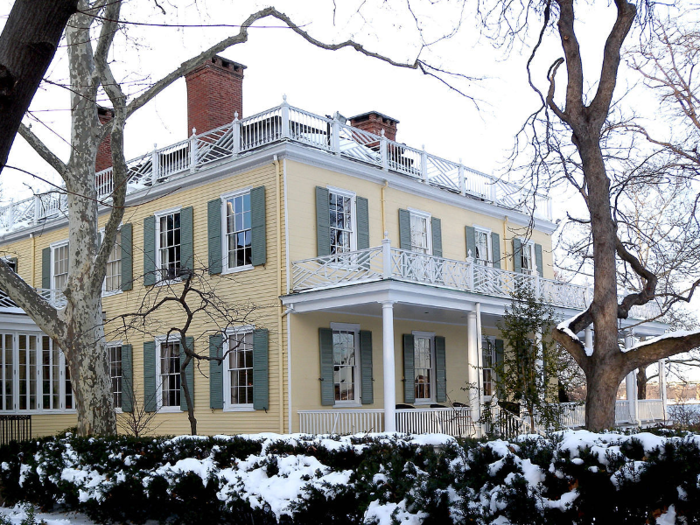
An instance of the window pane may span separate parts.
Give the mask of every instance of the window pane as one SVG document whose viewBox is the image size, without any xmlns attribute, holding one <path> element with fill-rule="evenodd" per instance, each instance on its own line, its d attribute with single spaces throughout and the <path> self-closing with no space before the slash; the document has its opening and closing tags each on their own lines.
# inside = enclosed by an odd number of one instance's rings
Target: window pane
<svg viewBox="0 0 700 525">
<path fill-rule="evenodd" d="M 334 384 L 335 401 L 356 401 L 355 384 L 357 371 L 356 368 L 356 336 L 355 332 L 345 331 L 333 331 Z"/>
<path fill-rule="evenodd" d="M 352 207 L 353 199 L 347 196 L 343 196 L 330 192 L 329 196 L 330 224 L 331 253 L 334 254 L 346 253 L 352 250 L 351 241 L 353 237 L 353 226 Z"/>
<path fill-rule="evenodd" d="M 229 336 L 228 342 L 229 346 L 228 367 L 227 373 L 229 378 L 230 388 L 228 403 L 233 405 L 240 404 L 253 404 L 253 378 L 252 333 L 237 333 Z"/>
<path fill-rule="evenodd" d="M 158 252 L 159 250 L 159 267 L 162 280 L 171 280 L 177 278 L 180 274 L 180 211 L 175 213 L 164 215 L 159 218 L 159 225 L 160 231 Z"/>
<path fill-rule="evenodd" d="M 121 290 L 121 232 L 118 232 L 115 240 L 115 244 L 110 254 L 107 262 L 105 284 L 105 292 L 111 292 Z"/>
<path fill-rule="evenodd" d="M 227 200 L 225 204 L 226 212 L 226 232 L 228 249 L 227 260 L 228 268 L 235 268 L 251 264 L 251 217 L 250 196 L 247 192 L 246 194 L 233 197 Z"/>
<path fill-rule="evenodd" d="M 162 406 L 167 407 L 180 406 L 180 347 L 179 342 L 173 342 L 169 343 L 161 343 L 160 348 L 160 368 L 162 399 Z"/>
<path fill-rule="evenodd" d="M 414 361 L 415 383 L 415 399 L 431 399 L 432 371 L 432 338 L 428 337 L 414 337 Z"/>
</svg>

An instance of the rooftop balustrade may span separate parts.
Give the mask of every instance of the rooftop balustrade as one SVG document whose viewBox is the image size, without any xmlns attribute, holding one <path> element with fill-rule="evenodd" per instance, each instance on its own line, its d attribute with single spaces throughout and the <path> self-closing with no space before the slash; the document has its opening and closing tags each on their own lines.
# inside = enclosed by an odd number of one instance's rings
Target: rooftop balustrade
<svg viewBox="0 0 700 525">
<path fill-rule="evenodd" d="M 137 193 L 176 179 L 185 178 L 218 161 L 243 155 L 262 147 L 281 141 L 296 142 L 331 154 L 409 177 L 450 192 L 486 201 L 505 208 L 522 209 L 525 204 L 534 205 L 535 217 L 551 220 L 551 200 L 546 196 L 538 194 L 533 196 L 525 189 L 465 166 L 411 147 L 345 124 L 338 115 L 333 118 L 317 115 L 288 105 L 285 99 L 282 105 L 198 135 L 194 134 L 188 139 L 153 151 L 128 161 L 129 177 L 126 195 Z M 12 203 L 0 209 L 0 236 L 64 216 L 67 206 L 66 195 L 57 190 Z M 96 174 L 97 198 L 107 204 L 114 189 L 112 167 Z"/>
</svg>

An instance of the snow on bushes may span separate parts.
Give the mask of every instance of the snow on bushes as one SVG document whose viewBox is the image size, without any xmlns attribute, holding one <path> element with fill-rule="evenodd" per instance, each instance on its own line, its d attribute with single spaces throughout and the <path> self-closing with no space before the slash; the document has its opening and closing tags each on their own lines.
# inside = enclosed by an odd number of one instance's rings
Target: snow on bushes
<svg viewBox="0 0 700 525">
<path fill-rule="evenodd" d="M 245 436 L 85 439 L 70 435 L 0 447 L 0 477 L 3 495 L 8 502 L 27 501 L 49 510 L 54 504 L 84 512 L 96 521 L 142 523 L 149 519 L 172 523 L 341 524 L 483 524 L 700 523 L 700 436 L 663 437 L 645 433 L 628 436 L 580 431 L 559 433 L 549 439 L 538 436 L 524 436 L 515 441 L 459 442 L 444 435 L 412 436 L 377 434 L 350 437 L 264 434 Z"/>
</svg>

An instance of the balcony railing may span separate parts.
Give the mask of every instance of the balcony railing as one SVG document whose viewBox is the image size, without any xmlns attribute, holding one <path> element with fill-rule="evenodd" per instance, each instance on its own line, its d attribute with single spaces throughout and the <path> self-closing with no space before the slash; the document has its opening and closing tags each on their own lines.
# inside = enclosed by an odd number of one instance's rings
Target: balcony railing
<svg viewBox="0 0 700 525">
<path fill-rule="evenodd" d="M 44 289 L 38 288 L 34 290 L 44 299 L 56 308 L 60 309 L 66 306 L 66 297 L 61 291 L 53 289 Z M 4 291 L 0 290 L 0 312 L 8 312 L 21 313 L 22 311 L 17 305 Z"/>
<path fill-rule="evenodd" d="M 536 217 L 551 219 L 551 201 L 547 196 L 538 194 L 534 197 L 525 189 L 465 166 L 368 132 L 344 124 L 337 115 L 333 118 L 317 115 L 288 105 L 285 99 L 282 105 L 198 135 L 194 134 L 187 140 L 158 149 L 128 161 L 129 177 L 126 194 L 138 192 L 192 174 L 214 162 L 229 158 L 235 158 L 261 147 L 284 140 L 296 142 L 348 159 L 400 174 L 453 193 L 475 197 L 509 209 L 518 209 L 527 204 L 534 204 Z M 38 195 L 0 208 L 0 235 L 30 227 L 63 216 L 67 207 L 66 195 L 58 191 Z M 108 202 L 115 187 L 111 167 L 96 174 L 97 199 Z"/>
</svg>

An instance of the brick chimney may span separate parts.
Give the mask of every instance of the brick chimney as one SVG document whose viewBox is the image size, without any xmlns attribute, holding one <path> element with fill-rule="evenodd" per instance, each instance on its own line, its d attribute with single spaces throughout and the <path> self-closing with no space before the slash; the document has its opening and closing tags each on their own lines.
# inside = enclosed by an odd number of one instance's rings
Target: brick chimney
<svg viewBox="0 0 700 525">
<path fill-rule="evenodd" d="M 111 147 L 111 134 L 108 134 L 99 145 L 96 157 L 95 171 L 99 172 L 112 166 Z M 112 109 L 98 106 L 98 117 L 101 125 L 104 125 L 114 117 L 114 113 Z"/>
<path fill-rule="evenodd" d="M 236 111 L 242 119 L 242 86 L 245 66 L 215 55 L 186 75 L 187 95 L 188 126 L 187 135 L 190 136 L 194 127 L 199 134 L 232 122 Z"/>
<path fill-rule="evenodd" d="M 349 118 L 351 126 L 377 135 L 381 135 L 381 130 L 384 130 L 386 139 L 396 141 L 397 125 L 399 121 L 376 111 L 369 112 L 357 115 Z"/>
</svg>

